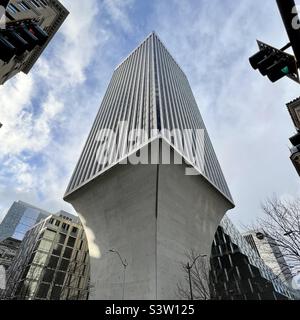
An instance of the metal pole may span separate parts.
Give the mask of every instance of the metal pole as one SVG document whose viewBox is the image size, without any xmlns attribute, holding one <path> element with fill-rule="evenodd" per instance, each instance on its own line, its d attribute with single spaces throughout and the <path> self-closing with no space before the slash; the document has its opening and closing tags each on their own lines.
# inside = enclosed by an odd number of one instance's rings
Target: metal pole
<svg viewBox="0 0 300 320">
<path fill-rule="evenodd" d="M 300 38 L 299 19 L 296 7 L 294 0 L 276 0 L 285 28 L 291 43 L 298 65 L 300 62 Z"/>
<path fill-rule="evenodd" d="M 122 300 L 124 300 L 125 290 L 125 280 L 126 272 L 126 268 L 128 265 L 127 260 L 122 258 L 118 250 L 114 249 L 110 249 L 109 252 L 111 252 L 117 254 L 123 266 L 123 285 L 122 296 Z"/>
<path fill-rule="evenodd" d="M 281 48 L 280 51 L 284 51 L 291 47 L 292 46 L 291 43 L 288 43 L 288 44 Z"/>
<path fill-rule="evenodd" d="M 188 262 L 187 267 L 189 280 L 190 292 L 190 299 L 193 300 L 192 284 L 191 277 L 191 267 Z"/>
<path fill-rule="evenodd" d="M 124 266 L 123 281 L 123 289 L 122 300 L 124 300 L 125 292 L 125 282 L 126 270 L 126 266 L 124 263 L 123 268 Z"/>
<path fill-rule="evenodd" d="M 191 270 L 194 265 L 199 258 L 205 257 L 208 255 L 201 255 L 197 256 L 194 260 L 190 266 L 190 264 L 188 261 L 186 268 L 188 270 L 189 284 L 190 288 L 190 292 L 191 300 L 193 300 L 192 282 L 191 277 Z"/>
</svg>

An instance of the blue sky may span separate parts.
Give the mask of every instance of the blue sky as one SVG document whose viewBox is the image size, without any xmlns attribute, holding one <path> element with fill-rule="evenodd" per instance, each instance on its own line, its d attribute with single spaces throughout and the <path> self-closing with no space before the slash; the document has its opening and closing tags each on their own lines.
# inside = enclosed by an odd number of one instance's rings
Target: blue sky
<svg viewBox="0 0 300 320">
<path fill-rule="evenodd" d="M 259 39 L 280 48 L 288 42 L 275 1 L 245 0 L 108 0 L 100 1 L 61 0 L 71 13 L 62 27 L 29 75 L 20 74 L 0 88 L 0 120 L 4 125 L 0 132 L 0 220 L 14 200 L 27 201 L 49 211 L 67 210 L 72 213 L 72 207 L 62 200 L 63 195 L 114 69 L 151 31 L 155 30 L 187 75 L 236 204 L 236 208 L 229 215 L 238 224 L 248 224 L 261 214 L 260 202 L 275 193 L 284 198 L 299 197 L 299 178 L 289 160 L 288 138 L 295 132 L 285 104 L 300 95 L 300 86 L 285 78 L 274 85 L 251 69 L 247 58 L 257 51 L 255 39 Z"/>
</svg>

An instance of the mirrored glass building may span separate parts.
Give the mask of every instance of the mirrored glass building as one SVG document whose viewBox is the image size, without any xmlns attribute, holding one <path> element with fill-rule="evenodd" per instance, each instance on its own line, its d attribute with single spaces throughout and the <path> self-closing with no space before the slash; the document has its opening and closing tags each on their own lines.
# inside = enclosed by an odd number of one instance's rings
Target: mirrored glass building
<svg viewBox="0 0 300 320">
<path fill-rule="evenodd" d="M 22 201 L 18 201 L 13 203 L 13 204 L 8 211 L 0 225 L 0 241 L 10 237 L 19 240 L 23 240 L 24 237 L 27 231 L 32 228 L 35 224 L 44 219 L 51 214 L 51 213 L 24 202 Z"/>
</svg>

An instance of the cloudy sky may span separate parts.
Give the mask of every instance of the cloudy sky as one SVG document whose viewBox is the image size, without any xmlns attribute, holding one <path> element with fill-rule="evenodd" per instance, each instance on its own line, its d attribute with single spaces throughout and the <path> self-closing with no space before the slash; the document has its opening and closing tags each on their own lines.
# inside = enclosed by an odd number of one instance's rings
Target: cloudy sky
<svg viewBox="0 0 300 320">
<path fill-rule="evenodd" d="M 289 159 L 289 149 L 288 138 L 295 132 L 285 104 L 300 95 L 300 87 L 286 78 L 273 85 L 258 73 L 252 70 L 247 58 L 257 51 L 256 38 L 281 48 L 288 42 L 276 4 L 275 0 L 142 0 L 61 0 L 71 13 L 62 27 L 29 75 L 20 74 L 0 88 L 0 120 L 4 125 L 0 131 L 0 220 L 14 200 L 23 200 L 50 211 L 66 210 L 73 213 L 73 208 L 62 200 L 63 195 L 90 129 L 115 66 L 154 29 L 186 73 L 191 85 L 237 207 L 229 215 L 238 224 L 249 224 L 261 214 L 260 203 L 275 193 L 281 197 L 296 197 L 300 194 L 299 179 Z"/>
</svg>

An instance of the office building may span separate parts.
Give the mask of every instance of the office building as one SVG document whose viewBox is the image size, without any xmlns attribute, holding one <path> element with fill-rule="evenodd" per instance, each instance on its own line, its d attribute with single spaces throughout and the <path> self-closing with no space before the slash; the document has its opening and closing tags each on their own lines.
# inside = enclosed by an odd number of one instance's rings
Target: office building
<svg viewBox="0 0 300 320">
<path fill-rule="evenodd" d="M 27 232 L 23 240 L 17 255 L 7 273 L 7 288 L 2 299 L 35 300 L 87 300 L 89 292 L 89 257 L 87 243 L 84 231 L 78 218 L 62 211 L 54 215 L 48 217 L 37 224 Z"/>
<path fill-rule="evenodd" d="M 19 249 L 21 242 L 22 241 L 18 240 L 12 238 L 8 238 L 0 242 L 0 297 L 1 297 L 4 291 L 6 284 L 6 273 L 8 269 L 11 265 Z"/>
<path fill-rule="evenodd" d="M 1 241 L 7 238 L 13 238 L 19 240 L 23 240 L 25 233 L 37 223 L 45 218 L 51 214 L 46 211 L 31 205 L 22 201 L 18 201 L 13 203 L 0 225 L 0 241 Z"/>
<path fill-rule="evenodd" d="M 300 98 L 298 98 L 288 103 L 287 106 L 289 113 L 294 124 L 296 132 L 295 135 L 290 138 L 290 141 L 292 145 L 290 158 L 299 176 L 300 174 Z"/>
<path fill-rule="evenodd" d="M 252 248 L 253 248 L 265 263 L 273 272 L 273 273 L 281 278 L 284 282 L 290 283 L 292 279 L 292 275 L 289 267 L 279 247 L 274 239 L 272 239 L 265 231 L 254 230 L 256 231 L 249 231 L 243 234 L 243 235 Z"/>
<path fill-rule="evenodd" d="M 60 2 L 56 0 L 11 0 L 5 2 L 5 20 L 2 16 L 1 20 L 2 24 L 0 30 L 0 85 L 20 72 L 28 73 L 60 27 L 68 15 L 68 12 Z"/>
<path fill-rule="evenodd" d="M 297 295 L 296 291 L 290 288 L 265 262 L 260 255 L 256 247 L 250 239 L 251 234 L 244 236 L 238 231 L 229 218 L 225 216 L 221 222 L 216 233 L 212 248 L 211 263 L 212 292 L 215 299 L 226 300 L 282 300 L 295 299 Z"/>
<path fill-rule="evenodd" d="M 3 267 L 7 270 L 10 266 L 16 255 L 22 241 L 11 238 L 7 238 L 7 239 L 1 241 L 0 244 L 0 266 L 5 266 Z"/>
<path fill-rule="evenodd" d="M 91 281 L 96 283 L 90 299 L 177 299 L 177 279 L 183 276 L 179 266 L 187 250 L 194 249 L 209 255 L 217 226 L 225 213 L 234 206 L 232 198 L 188 81 L 187 77 L 156 34 L 152 32 L 115 70 L 90 133 L 67 189 L 64 199 L 71 204 L 83 219 L 88 239 L 91 258 Z"/>
</svg>

